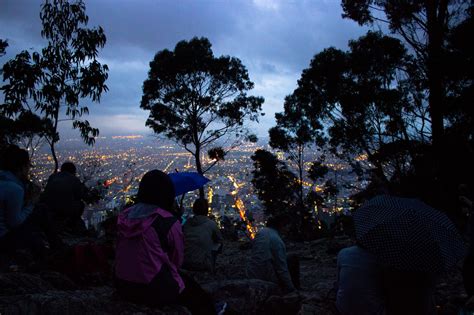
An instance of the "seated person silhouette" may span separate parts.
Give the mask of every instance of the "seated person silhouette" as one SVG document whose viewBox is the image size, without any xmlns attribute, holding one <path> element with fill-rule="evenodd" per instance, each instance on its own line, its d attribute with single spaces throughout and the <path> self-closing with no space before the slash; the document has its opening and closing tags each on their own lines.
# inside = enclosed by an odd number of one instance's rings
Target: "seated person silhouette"
<svg viewBox="0 0 474 315">
<path fill-rule="evenodd" d="M 197 199 L 193 205 L 193 209 L 194 217 L 193 217 L 187 221 L 183 228 L 185 239 L 185 255 L 183 268 L 198 271 L 206 271 L 215 272 L 216 255 L 221 251 L 222 245 L 222 238 L 221 233 L 216 223 L 207 216 L 208 210 L 208 202 L 204 199 Z"/>
<path fill-rule="evenodd" d="M 288 257 L 286 253 L 286 248 L 284 243 L 279 234 L 285 231 L 289 223 L 289 217 L 284 215 L 268 218 L 267 226 L 259 230 L 253 242 L 251 251 L 247 267 L 247 277 L 254 278 L 276 283 L 286 293 L 293 292 L 299 285 L 299 265 L 297 257 Z"/>
<path fill-rule="evenodd" d="M 57 246 L 61 243 L 55 232 L 54 227 L 47 213 L 44 208 L 36 205 L 39 198 L 39 187 L 30 182 L 29 177 L 29 173 L 31 165 L 29 156 L 27 151 L 13 145 L 4 149 L 0 155 L 0 252 L 14 251 L 18 249 L 30 249 L 34 255 L 41 255 L 45 253 L 49 244 L 50 249 Z"/>
<path fill-rule="evenodd" d="M 47 206 L 56 225 L 60 231 L 72 232 L 74 234 L 83 234 L 86 230 L 82 217 L 85 206 L 83 200 L 86 196 L 87 190 L 85 186 L 76 175 L 76 166 L 71 162 L 64 162 L 61 167 L 61 171 L 50 176 L 41 199 Z"/>
</svg>

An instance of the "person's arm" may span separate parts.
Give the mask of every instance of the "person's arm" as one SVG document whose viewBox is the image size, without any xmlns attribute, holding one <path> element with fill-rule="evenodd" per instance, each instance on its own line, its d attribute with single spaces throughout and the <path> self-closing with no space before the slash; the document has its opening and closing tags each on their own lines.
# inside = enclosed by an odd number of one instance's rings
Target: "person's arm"
<svg viewBox="0 0 474 315">
<path fill-rule="evenodd" d="M 25 221 L 27 217 L 31 214 L 34 205 L 30 204 L 25 206 L 23 201 L 24 197 L 24 190 L 19 187 L 12 187 L 12 189 L 8 189 L 8 197 L 5 202 L 5 214 L 6 222 L 9 228 L 14 228 L 18 226 Z"/>
<path fill-rule="evenodd" d="M 272 238 L 271 243 L 272 263 L 279 281 L 281 282 L 287 292 L 292 292 L 296 290 L 292 282 L 291 277 L 289 273 L 287 262 L 287 258 L 285 246 L 281 239 Z"/>
<path fill-rule="evenodd" d="M 171 249 L 169 253 L 168 253 L 170 261 L 179 268 L 182 266 L 184 259 L 184 236 L 182 230 L 182 226 L 180 222 L 176 221 L 171 228 L 168 234 L 168 241 Z"/>
</svg>

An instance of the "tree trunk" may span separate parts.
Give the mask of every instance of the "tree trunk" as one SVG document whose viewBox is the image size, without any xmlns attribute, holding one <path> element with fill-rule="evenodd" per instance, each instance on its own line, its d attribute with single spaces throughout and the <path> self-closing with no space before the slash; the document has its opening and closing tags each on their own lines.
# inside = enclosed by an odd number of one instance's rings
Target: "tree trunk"
<svg viewBox="0 0 474 315">
<path fill-rule="evenodd" d="M 337 205 L 338 207 L 337 201 L 338 193 L 336 192 L 334 196 L 334 209 L 333 209 L 335 213 L 337 210 Z M 335 182 L 334 184 L 336 188 L 337 191 L 338 183 L 337 168 L 336 170 L 335 168 L 334 173 Z"/>
<path fill-rule="evenodd" d="M 440 152 L 440 143 L 444 134 L 443 113 L 442 107 L 443 105 L 444 95 L 443 82 L 441 70 L 441 56 L 443 33 L 444 14 L 440 13 L 441 17 L 438 17 L 438 7 L 434 1 L 426 1 L 427 23 L 428 30 L 427 73 L 427 77 L 429 93 L 429 110 L 431 118 L 432 139 L 435 155 Z M 444 10 L 441 6 L 440 11 Z"/>
<path fill-rule="evenodd" d="M 196 146 L 196 149 L 194 157 L 195 157 L 196 169 L 199 174 L 203 175 L 200 153 L 200 146 Z M 199 190 L 199 195 L 201 199 L 204 199 L 204 189 L 202 186 Z"/>
<path fill-rule="evenodd" d="M 58 173 L 57 172 L 59 168 L 58 160 L 56 154 L 55 147 L 55 143 L 56 143 L 53 139 L 50 144 L 51 151 L 54 162 L 54 173 Z"/>
<path fill-rule="evenodd" d="M 303 155 L 303 150 L 301 147 L 299 150 L 298 162 L 299 178 L 299 189 L 300 205 L 303 209 L 304 206 L 303 197 L 303 166 L 304 168 L 303 162 L 304 164 Z"/>
<path fill-rule="evenodd" d="M 54 120 L 54 124 L 53 128 L 52 137 L 50 144 L 51 151 L 54 161 L 55 164 L 54 173 L 57 173 L 59 168 L 58 160 L 56 154 L 55 147 L 55 143 L 59 141 L 59 137 L 57 133 L 57 129 L 59 116 L 59 110 L 60 106 L 59 101 L 56 105 L 56 107 L 53 118 Z"/>
</svg>

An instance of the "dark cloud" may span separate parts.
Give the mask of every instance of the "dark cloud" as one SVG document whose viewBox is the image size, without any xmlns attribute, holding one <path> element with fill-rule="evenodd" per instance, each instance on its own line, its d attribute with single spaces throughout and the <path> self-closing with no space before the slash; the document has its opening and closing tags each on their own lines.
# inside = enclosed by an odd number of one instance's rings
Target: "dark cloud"
<svg viewBox="0 0 474 315">
<path fill-rule="evenodd" d="M 103 98 L 100 105 L 90 105 L 91 115 L 88 119 L 104 131 L 110 132 L 127 130 L 131 131 L 148 130 L 144 126 L 147 113 L 139 109 L 142 84 L 147 75 L 149 62 L 157 51 L 167 48 L 172 50 L 178 41 L 200 36 L 208 37 L 213 45 L 215 55 L 231 55 L 240 58 L 247 67 L 251 78 L 255 83 L 253 94 L 265 96 L 266 101 L 264 108 L 266 113 L 257 129 L 263 135 L 274 122 L 274 113 L 282 110 L 283 97 L 292 92 L 302 70 L 307 67 L 314 54 L 329 46 L 345 48 L 348 40 L 362 35 L 365 31 L 353 22 L 341 18 L 340 0 L 299 1 L 277 0 L 235 0 L 231 1 L 213 0 L 171 0 L 167 1 L 147 0 L 86 0 L 87 13 L 90 19 L 89 26 L 101 25 L 105 30 L 107 37 L 107 44 L 100 54 L 101 61 L 110 65 L 110 74 L 107 83 L 110 90 Z M 0 0 L 0 38 L 7 38 L 11 46 L 8 55 L 2 58 L 1 63 L 23 49 L 39 49 L 44 43 L 40 36 L 39 10 L 42 0 Z"/>
</svg>

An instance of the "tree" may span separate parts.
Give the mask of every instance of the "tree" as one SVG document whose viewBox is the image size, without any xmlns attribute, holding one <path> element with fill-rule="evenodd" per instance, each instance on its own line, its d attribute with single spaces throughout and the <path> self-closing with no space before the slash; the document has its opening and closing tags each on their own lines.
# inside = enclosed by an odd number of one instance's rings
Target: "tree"
<svg viewBox="0 0 474 315">
<path fill-rule="evenodd" d="M 197 171 L 202 174 L 206 171 L 203 167 L 201 157 L 203 150 L 220 141 L 225 141 L 232 137 L 241 138 L 249 134 L 244 125 L 245 118 L 257 122 L 264 100 L 260 97 L 248 96 L 247 92 L 253 88 L 253 84 L 250 80 L 246 69 L 239 59 L 227 56 L 214 57 L 209 40 L 205 38 L 194 38 L 189 41 L 180 41 L 172 52 L 166 49 L 158 52 L 150 63 L 150 68 L 148 76 L 143 85 L 143 94 L 140 107 L 150 112 L 146 125 L 153 129 L 156 134 L 163 134 L 180 145 L 194 157 Z"/>
<path fill-rule="evenodd" d="M 51 122 L 46 138 L 50 146 L 55 165 L 55 173 L 58 168 L 58 162 L 54 145 L 59 141 L 58 122 L 65 120 L 72 121 L 74 129 L 79 129 L 82 138 L 89 146 L 94 143 L 99 130 L 90 126 L 89 121 L 80 119 L 83 115 L 89 113 L 88 107 L 83 105 L 83 99 L 89 98 L 94 102 L 100 102 L 101 95 L 108 89 L 105 83 L 108 76 L 108 67 L 98 62 L 98 50 L 105 45 L 106 39 L 103 28 L 87 28 L 88 18 L 85 12 L 85 5 L 82 0 L 78 0 L 71 3 L 66 0 L 46 0 L 42 6 L 40 16 L 43 28 L 40 35 L 47 40 L 48 45 L 39 53 L 22 52 L 3 66 L 3 80 L 9 82 L 2 87 L 4 94 L 5 103 L 2 109 L 2 114 L 10 118 L 15 117 L 26 111 L 38 113 Z M 64 120 L 60 114 L 66 115 Z"/>
<path fill-rule="evenodd" d="M 463 21 L 466 15 L 466 10 L 469 6 L 469 1 L 449 0 L 429 1 L 407 0 L 402 1 L 396 0 L 342 0 L 342 5 L 344 12 L 343 17 L 353 19 L 361 25 L 370 25 L 377 21 L 382 21 L 388 23 L 390 31 L 401 36 L 411 48 L 418 62 L 416 63 L 419 73 L 424 77 L 425 87 L 429 93 L 428 98 L 431 128 L 432 132 L 431 137 L 435 150 L 439 151 L 444 131 L 446 89 L 443 72 L 444 52 L 446 48 L 448 35 L 451 29 Z M 381 16 L 382 11 L 386 17 Z"/>
<path fill-rule="evenodd" d="M 304 205 L 300 202 L 298 177 L 289 169 L 285 162 L 281 161 L 273 154 L 267 150 L 257 149 L 251 157 L 253 161 L 254 166 L 252 183 L 259 198 L 262 202 L 264 210 L 266 216 L 275 216 L 285 214 L 290 217 L 290 226 L 291 236 L 295 239 L 313 239 L 320 236 L 322 231 L 318 228 L 318 224 L 310 211 L 315 204 L 321 203 L 319 195 L 315 195 L 311 192 L 306 196 Z"/>
<path fill-rule="evenodd" d="M 404 171 L 416 145 L 423 141 L 423 136 L 426 132 L 425 127 L 417 122 L 424 118 L 423 106 L 416 103 L 416 93 L 409 94 L 411 82 L 406 78 L 406 68 L 413 63 L 401 42 L 397 39 L 374 32 L 368 32 L 365 36 L 349 42 L 350 50 L 346 52 L 333 48 L 326 49 L 314 56 L 308 69 L 304 69 L 297 88 L 303 106 L 307 107 L 308 119 L 316 120 L 327 127 L 330 147 L 333 153 L 352 164 L 355 156 L 365 155 L 372 166 L 387 175 Z"/>
<path fill-rule="evenodd" d="M 444 60 L 444 69 L 447 95 L 446 96 L 446 107 L 447 132 L 455 135 L 460 138 L 467 139 L 471 139 L 471 146 L 474 142 L 474 110 L 472 104 L 472 100 L 474 96 L 474 50 L 470 40 L 474 26 L 474 5 L 471 1 L 471 6 L 468 11 L 468 17 L 451 30 L 448 36 L 448 41 L 446 54 Z"/>
<path fill-rule="evenodd" d="M 304 201 L 303 186 L 304 158 L 305 148 L 315 143 L 322 144 L 323 136 L 319 133 L 323 126 L 317 121 L 308 119 L 308 115 L 304 112 L 305 108 L 296 95 L 292 94 L 287 96 L 284 103 L 284 112 L 275 114 L 275 117 L 277 125 L 269 130 L 270 141 L 269 143 L 272 148 L 281 150 L 288 154 L 288 159 L 296 164 L 298 172 L 298 178 L 300 206 L 303 207 Z"/>
<path fill-rule="evenodd" d="M 3 57 L 4 56 L 6 52 L 6 48 L 8 47 L 8 42 L 6 40 L 0 39 L 0 57 Z"/>
<path fill-rule="evenodd" d="M 267 216 L 285 214 L 294 214 L 291 212 L 295 211 L 298 203 L 298 187 L 297 178 L 288 168 L 285 163 L 279 161 L 277 157 L 269 151 L 257 149 L 251 157 L 253 161 L 254 166 L 252 183 L 259 197 L 263 204 L 264 211 Z"/>
</svg>

